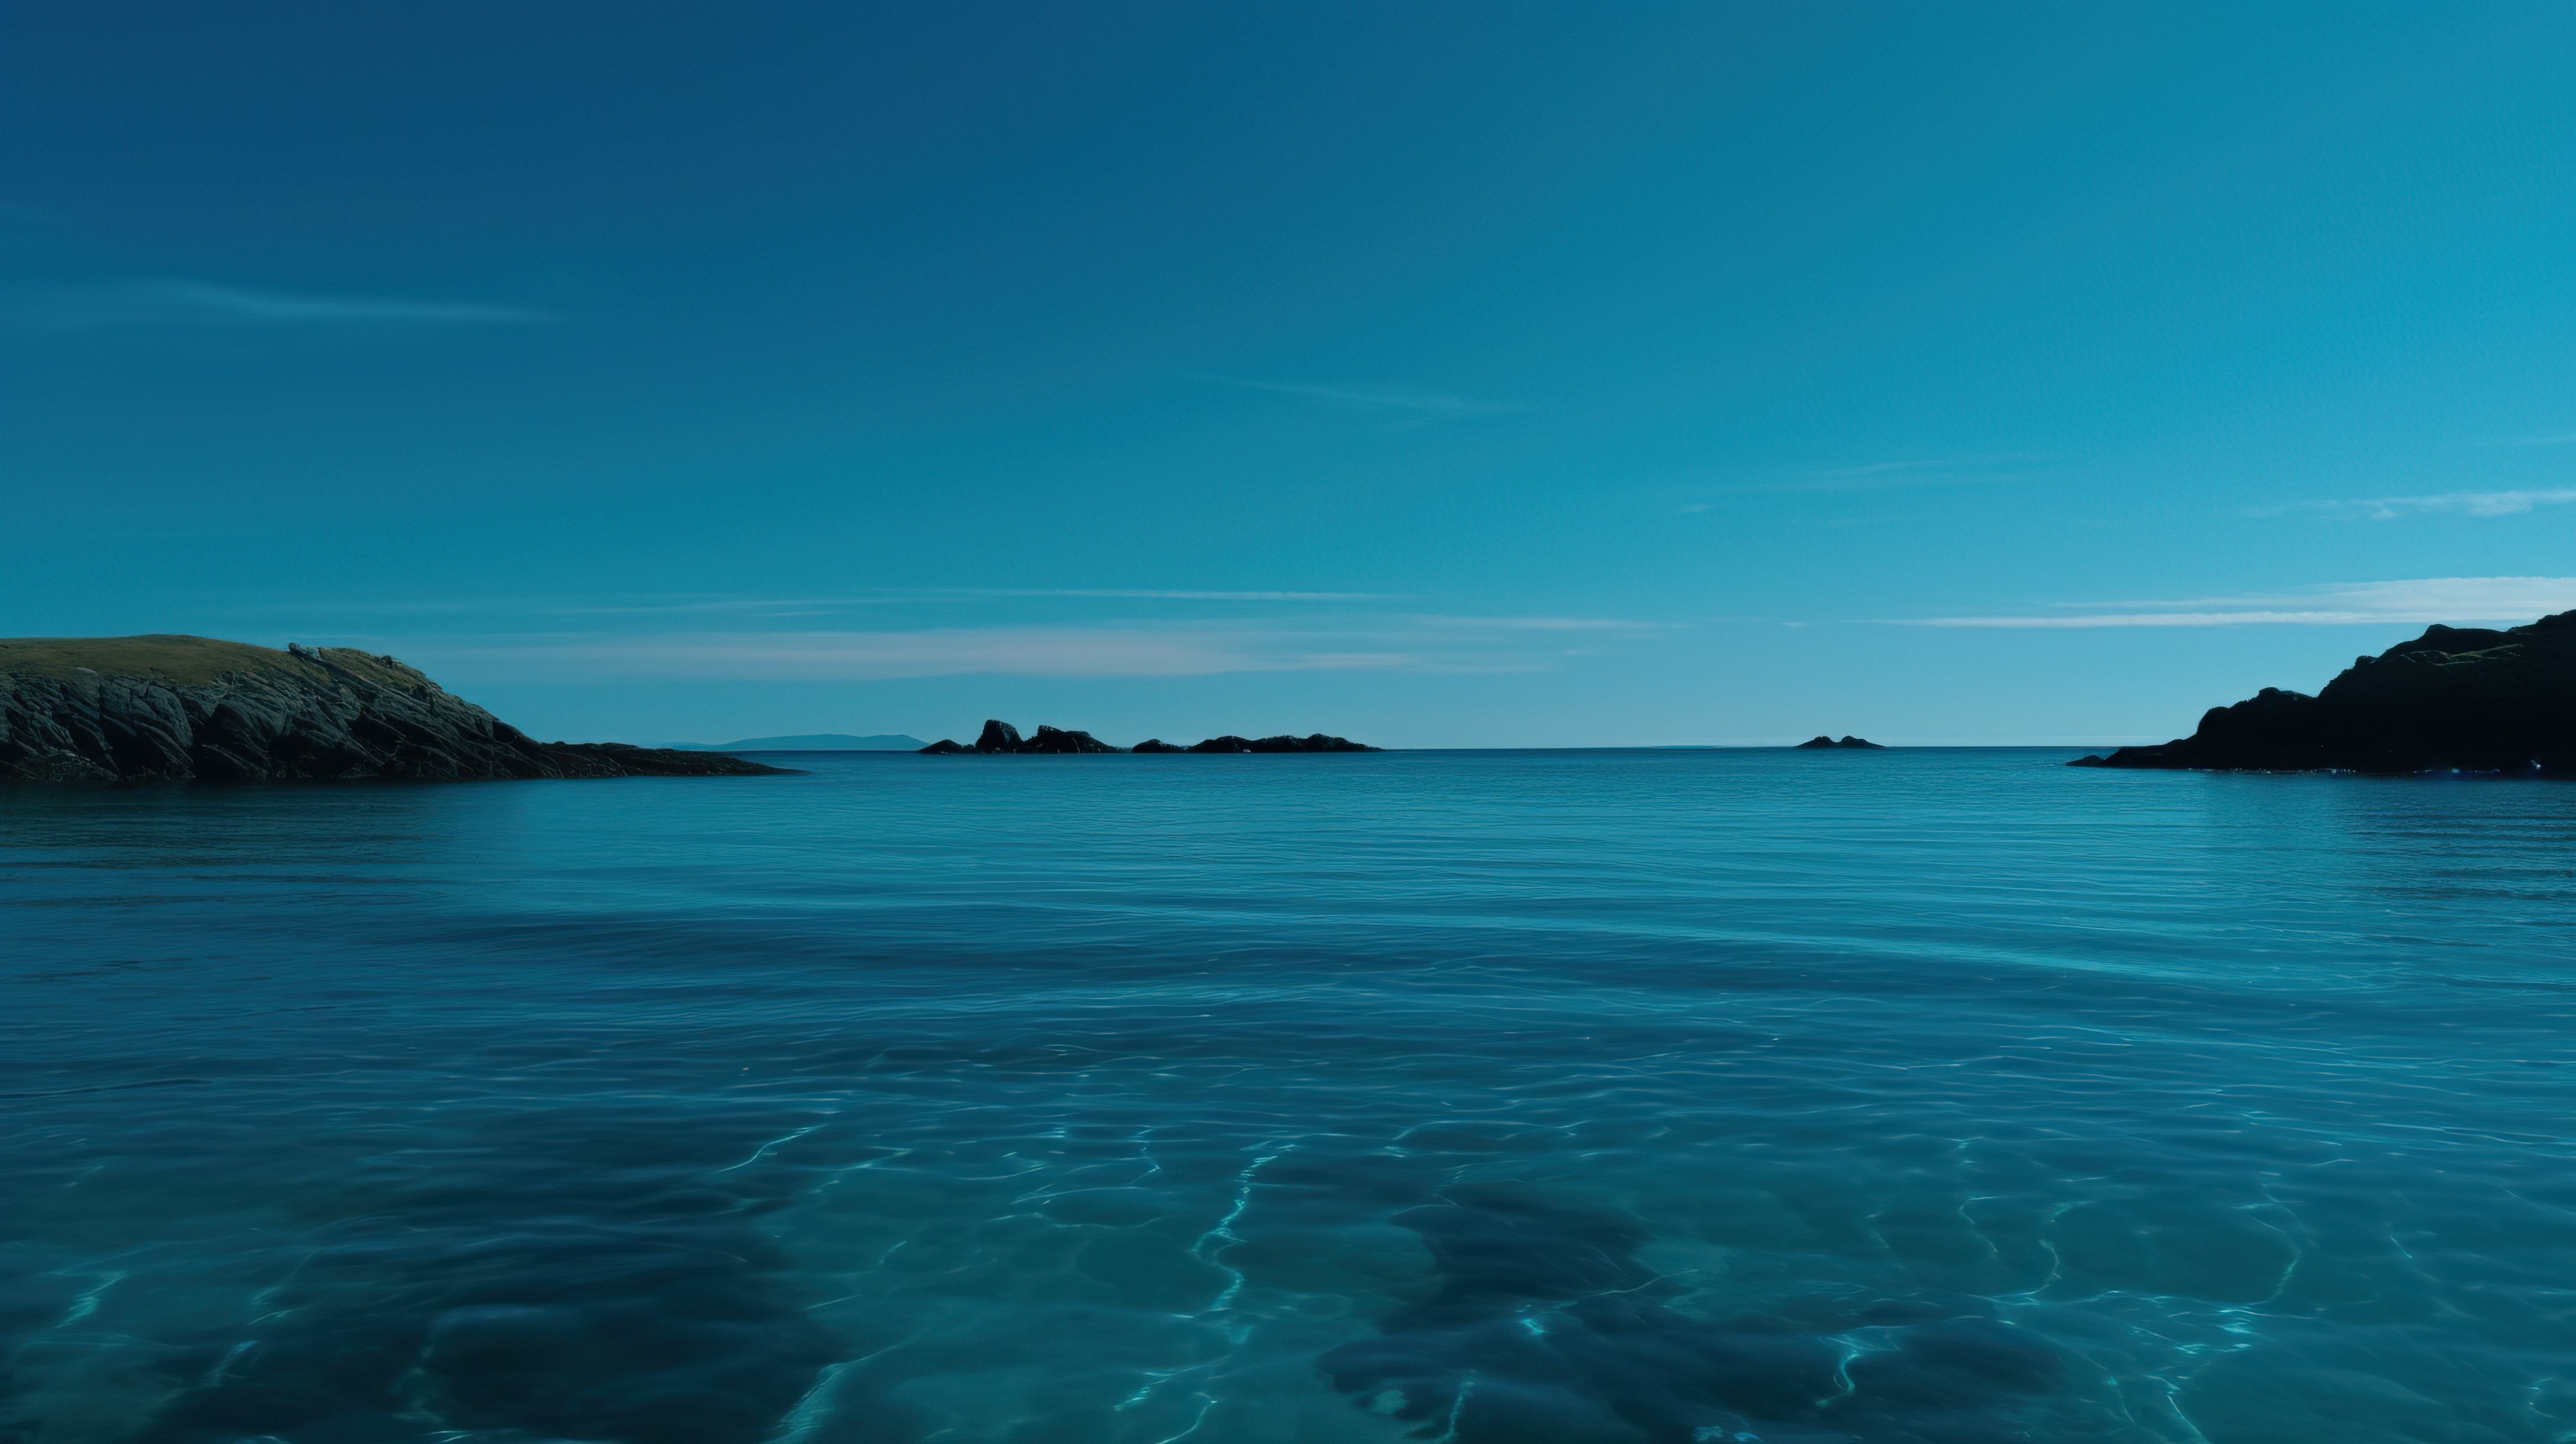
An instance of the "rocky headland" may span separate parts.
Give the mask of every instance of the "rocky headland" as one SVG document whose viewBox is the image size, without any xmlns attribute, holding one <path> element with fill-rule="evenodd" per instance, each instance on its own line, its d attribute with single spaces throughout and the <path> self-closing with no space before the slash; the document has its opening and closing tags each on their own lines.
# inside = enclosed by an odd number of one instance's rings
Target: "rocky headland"
<svg viewBox="0 0 2576 1444">
<path fill-rule="evenodd" d="M 2381 774 L 2468 772 L 2576 776 L 2576 610 L 2504 630 L 2433 625 L 2419 638 L 2357 660 L 2313 695 L 2273 688 L 2205 713 L 2193 735 L 2160 745 L 2121 747 L 2107 756 L 2086 756 L 2068 765 L 2121 768 L 2299 771 L 2331 770 Z"/>
<path fill-rule="evenodd" d="M 594 743 L 538 742 L 391 657 L 346 648 L 268 647 L 172 633 L 122 638 L 0 638 L 0 781 L 79 782 L 250 781 L 385 779 L 432 781 L 774 774 L 789 771 L 723 755 Z"/>
<path fill-rule="evenodd" d="M 1025 738 L 1014 725 L 989 718 L 972 746 L 944 738 L 918 750 L 935 755 L 997 754 L 1194 753 L 1366 752 L 1383 750 L 1321 733 L 1303 737 L 1285 735 L 1256 739 L 1226 735 L 1183 746 L 1151 738 L 1127 749 L 1104 742 L 1087 732 L 1066 730 L 1041 725 Z"/>
</svg>

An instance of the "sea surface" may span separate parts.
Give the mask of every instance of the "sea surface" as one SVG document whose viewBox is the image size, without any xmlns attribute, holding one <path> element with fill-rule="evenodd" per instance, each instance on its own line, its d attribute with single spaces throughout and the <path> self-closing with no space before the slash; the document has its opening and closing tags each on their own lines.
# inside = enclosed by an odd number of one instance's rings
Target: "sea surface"
<svg viewBox="0 0 2576 1444">
<path fill-rule="evenodd" d="M 2001 1444 L 2532 1444 L 2576 1438 L 2576 788 L 2552 783 L 2067 770 L 2062 750 L 1582 751 L 1143 757 L 796 756 L 794 778 L 0 791 L 0 1431 L 14 1444 L 1182 1444 Z"/>
</svg>

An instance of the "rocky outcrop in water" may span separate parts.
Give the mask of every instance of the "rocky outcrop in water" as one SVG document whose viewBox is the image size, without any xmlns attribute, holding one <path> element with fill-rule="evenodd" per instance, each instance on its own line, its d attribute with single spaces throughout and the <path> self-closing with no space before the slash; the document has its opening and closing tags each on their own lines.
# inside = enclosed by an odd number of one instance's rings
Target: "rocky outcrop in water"
<svg viewBox="0 0 2576 1444">
<path fill-rule="evenodd" d="M 1184 747 L 1151 738 L 1127 750 L 1101 741 L 1088 732 L 1063 730 L 1043 725 L 1025 739 L 1013 725 L 997 720 L 987 720 L 975 744 L 968 746 L 946 738 L 918 750 L 931 755 L 993 754 L 1148 753 L 1231 753 L 1364 752 L 1382 750 L 1345 739 L 1318 733 L 1303 738 L 1283 735 L 1253 740 L 1228 734 Z"/>
<path fill-rule="evenodd" d="M 2459 771 L 2576 776 L 2576 610 L 2505 630 L 2431 625 L 2422 636 L 2374 656 L 2362 656 L 2313 696 L 2271 687 L 2244 701 L 2207 711 L 2193 735 L 2160 745 L 2125 747 L 2069 765 L 2122 768 L 2296 771 L 2331 770 L 2386 774 Z"/>
<path fill-rule="evenodd" d="M 269 648 L 181 634 L 134 637 L 0 639 L 0 781 L 75 782 L 344 779 L 466 780 L 770 774 L 786 771 L 728 756 L 602 744 L 540 743 L 393 658 L 346 648 Z"/>
<path fill-rule="evenodd" d="M 1207 739 L 1181 750 L 1194 753 L 1360 752 L 1382 750 L 1320 733 L 1301 738 L 1287 735 L 1251 739 L 1230 735 Z"/>
<path fill-rule="evenodd" d="M 1849 749 L 1886 750 L 1883 746 L 1852 735 L 1846 735 L 1837 740 L 1827 735 L 1819 735 L 1795 746 L 1795 750 L 1822 749 Z"/>
</svg>

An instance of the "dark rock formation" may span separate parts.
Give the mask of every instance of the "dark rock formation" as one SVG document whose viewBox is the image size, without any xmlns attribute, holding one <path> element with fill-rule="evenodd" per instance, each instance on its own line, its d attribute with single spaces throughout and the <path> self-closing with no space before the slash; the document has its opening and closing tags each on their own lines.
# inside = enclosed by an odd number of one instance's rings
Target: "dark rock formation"
<svg viewBox="0 0 2576 1444">
<path fill-rule="evenodd" d="M 1381 750 L 1341 738 L 1318 733 L 1302 738 L 1284 735 L 1253 739 L 1229 735 L 1204 740 L 1183 750 L 1193 753 L 1278 753 L 1301 752 L 1352 752 Z"/>
<path fill-rule="evenodd" d="M 1883 746 L 1852 735 L 1846 735 L 1837 740 L 1827 735 L 1820 735 L 1795 746 L 1796 750 L 1819 749 L 1851 749 L 1886 750 Z"/>
<path fill-rule="evenodd" d="M 2069 765 L 2131 768 L 2349 771 L 2388 774 L 2448 771 L 2576 775 L 2576 610 L 2507 630 L 2431 626 L 2421 637 L 2356 661 L 2314 696 L 2267 687 L 2251 699 L 2205 713 L 2193 735 L 2161 745 L 2121 747 L 2107 757 L 2089 756 Z"/>
<path fill-rule="evenodd" d="M 1065 730 L 1040 724 L 1032 736 L 1022 743 L 1018 750 L 1024 753 L 1043 754 L 1090 754 L 1111 753 L 1124 750 L 1101 741 L 1085 731 Z"/>
<path fill-rule="evenodd" d="M 1014 726 L 997 720 L 988 720 L 971 748 L 947 738 L 918 750 L 931 755 L 985 754 L 1038 754 L 1109 753 L 1130 750 L 1139 753 L 1255 753 L 1375 751 L 1379 749 L 1319 733 L 1302 738 L 1284 735 L 1257 739 L 1228 735 L 1203 741 L 1185 748 L 1153 738 L 1127 750 L 1105 743 L 1088 733 L 1040 725 L 1031 737 L 1023 738 Z"/>
<path fill-rule="evenodd" d="M 1015 726 L 995 719 L 987 719 L 975 745 L 965 746 L 945 738 L 917 750 L 930 755 L 989 754 L 1087 754 L 1112 753 L 1124 750 L 1101 741 L 1087 732 L 1038 725 L 1033 735 L 1024 738 Z"/>
<path fill-rule="evenodd" d="M 268 648 L 186 635 L 0 640 L 0 781 L 100 782 L 209 780 L 380 779 L 435 780 L 766 774 L 786 771 L 722 755 L 605 744 L 539 743 L 392 658 L 345 648 Z"/>
</svg>

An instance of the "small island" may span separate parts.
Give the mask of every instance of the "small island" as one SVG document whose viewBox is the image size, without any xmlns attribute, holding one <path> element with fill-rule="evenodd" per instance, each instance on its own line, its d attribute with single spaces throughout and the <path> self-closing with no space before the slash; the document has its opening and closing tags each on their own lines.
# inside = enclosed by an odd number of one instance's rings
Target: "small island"
<svg viewBox="0 0 2576 1444">
<path fill-rule="evenodd" d="M 2246 700 L 2207 711 L 2193 734 L 2161 745 L 2121 747 L 2107 756 L 2089 755 L 2067 765 L 2109 768 L 2351 772 L 2377 774 L 2452 772 L 2576 776 L 2576 610 L 2504 630 L 2433 625 L 2420 637 L 2356 661 L 2313 695 L 2267 687 Z"/>
<path fill-rule="evenodd" d="M 685 752 L 612 743 L 540 743 L 392 657 L 349 648 L 267 647 L 178 633 L 126 637 L 0 639 L 0 781 L 78 783 L 399 779 L 426 781 L 782 774 L 791 771 L 716 753 Z"/>
<path fill-rule="evenodd" d="M 1887 750 L 1884 746 L 1852 735 L 1846 735 L 1837 740 L 1828 735 L 1821 734 L 1805 742 L 1796 744 L 1794 750 L 1825 749 L 1848 749 Z"/>
<path fill-rule="evenodd" d="M 1304 737 L 1284 735 L 1253 739 L 1229 734 L 1182 747 L 1153 738 L 1126 749 L 1105 742 L 1089 733 L 1041 725 L 1026 737 L 1012 724 L 989 718 L 971 747 L 946 738 L 918 750 L 930 755 L 1099 754 L 1129 752 L 1143 754 L 1338 752 L 1374 752 L 1382 749 L 1319 733 Z"/>
</svg>

